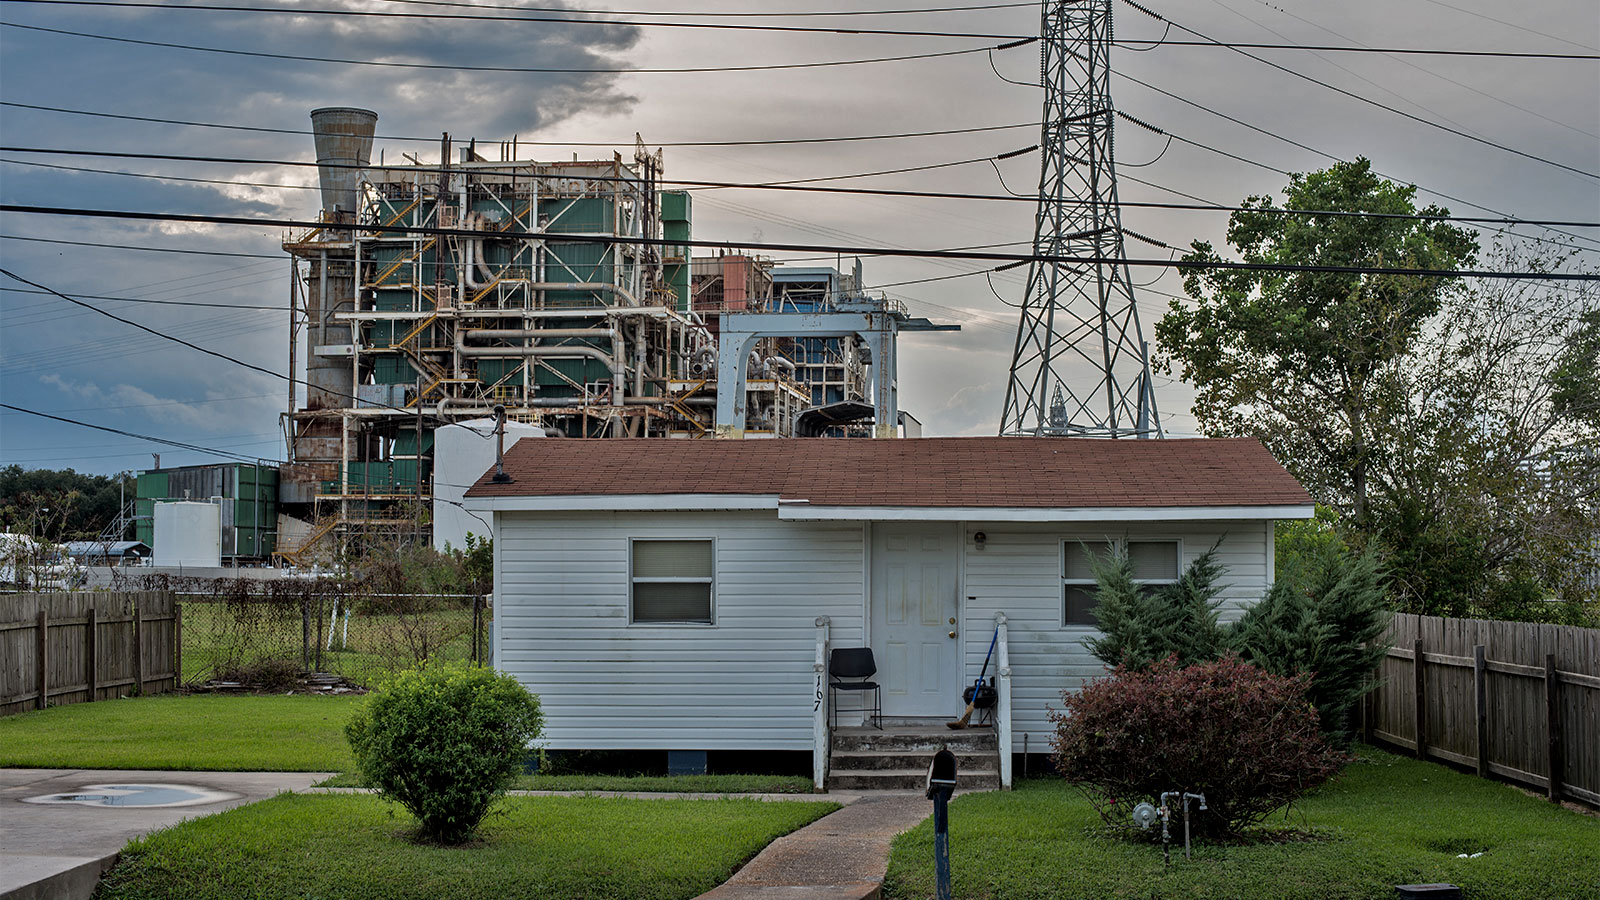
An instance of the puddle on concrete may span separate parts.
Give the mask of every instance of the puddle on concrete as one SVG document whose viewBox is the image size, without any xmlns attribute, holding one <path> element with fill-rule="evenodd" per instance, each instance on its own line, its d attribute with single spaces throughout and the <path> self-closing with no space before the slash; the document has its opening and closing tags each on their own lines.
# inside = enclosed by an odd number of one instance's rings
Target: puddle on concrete
<svg viewBox="0 0 1600 900">
<path fill-rule="evenodd" d="M 192 785 L 139 783 L 135 784 L 102 784 L 84 785 L 76 791 L 25 798 L 23 802 L 39 804 L 153 808 L 193 806 L 220 802 L 237 798 L 241 795 Z"/>
</svg>

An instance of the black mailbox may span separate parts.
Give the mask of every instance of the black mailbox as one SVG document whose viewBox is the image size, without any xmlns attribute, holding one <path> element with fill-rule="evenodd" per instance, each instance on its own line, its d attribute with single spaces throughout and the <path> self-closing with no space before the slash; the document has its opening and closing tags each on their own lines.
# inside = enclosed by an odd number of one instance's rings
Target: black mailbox
<svg viewBox="0 0 1600 900">
<path fill-rule="evenodd" d="M 930 762 L 925 788 L 926 798 L 934 799 L 937 793 L 942 792 L 947 799 L 955 788 L 957 775 L 957 764 L 955 755 L 948 750 L 940 750 L 935 754 Z"/>
<path fill-rule="evenodd" d="M 942 749 L 935 754 L 930 762 L 926 782 L 926 796 L 934 802 L 936 893 L 937 900 L 951 900 L 952 895 L 948 843 L 948 803 L 956 786 L 957 774 L 957 763 L 955 755 L 947 749 Z"/>
</svg>

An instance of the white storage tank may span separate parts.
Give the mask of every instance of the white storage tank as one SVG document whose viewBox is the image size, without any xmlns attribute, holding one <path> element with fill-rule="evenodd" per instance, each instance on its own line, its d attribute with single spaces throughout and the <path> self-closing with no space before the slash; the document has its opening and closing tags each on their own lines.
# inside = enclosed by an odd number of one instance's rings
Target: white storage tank
<svg viewBox="0 0 1600 900">
<path fill-rule="evenodd" d="M 434 432 L 433 542 L 436 549 L 443 551 L 447 543 L 454 549 L 466 549 L 466 534 L 470 532 L 480 537 L 492 537 L 491 530 L 485 520 L 493 521 L 488 513 L 472 513 L 463 508 L 465 491 L 496 463 L 495 419 L 484 418 L 443 426 Z M 508 452 L 517 440 L 526 437 L 544 437 L 544 430 L 537 426 L 508 421 L 505 426 L 505 448 Z"/>
<path fill-rule="evenodd" d="M 173 501 L 155 503 L 153 509 L 153 562 L 154 566 L 220 567 L 222 549 L 221 506 L 206 502 Z"/>
</svg>

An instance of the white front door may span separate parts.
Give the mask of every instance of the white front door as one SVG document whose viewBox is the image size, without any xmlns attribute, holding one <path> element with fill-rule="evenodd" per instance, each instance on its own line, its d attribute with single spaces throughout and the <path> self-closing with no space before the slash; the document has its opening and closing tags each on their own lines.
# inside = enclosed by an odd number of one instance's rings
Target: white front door
<svg viewBox="0 0 1600 900">
<path fill-rule="evenodd" d="M 890 717 L 956 716 L 964 706 L 961 699 L 957 585 L 960 532 L 958 523 L 873 523 L 872 528 L 871 569 L 871 643 L 879 670 L 877 680 L 882 686 L 884 715 Z"/>
</svg>

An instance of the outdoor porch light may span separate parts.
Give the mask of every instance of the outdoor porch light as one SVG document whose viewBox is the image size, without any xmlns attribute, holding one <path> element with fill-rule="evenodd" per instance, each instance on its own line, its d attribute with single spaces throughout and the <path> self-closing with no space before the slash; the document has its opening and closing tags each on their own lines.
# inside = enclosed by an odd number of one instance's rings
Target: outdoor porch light
<svg viewBox="0 0 1600 900">
<path fill-rule="evenodd" d="M 973 539 L 974 543 L 980 547 L 985 546 L 987 539 L 986 533 L 982 531 L 974 532 Z"/>
</svg>

